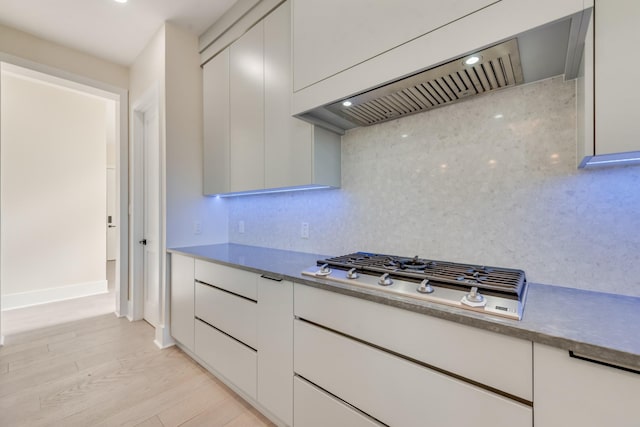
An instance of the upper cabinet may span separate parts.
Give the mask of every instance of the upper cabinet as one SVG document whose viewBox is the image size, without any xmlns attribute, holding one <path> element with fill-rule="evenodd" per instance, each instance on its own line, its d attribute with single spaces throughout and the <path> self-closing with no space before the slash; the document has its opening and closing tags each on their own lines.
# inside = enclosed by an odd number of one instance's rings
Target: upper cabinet
<svg viewBox="0 0 640 427">
<path fill-rule="evenodd" d="M 550 23 L 571 18 L 593 4 L 592 0 L 541 0 L 534 2 L 523 0 L 460 0 L 448 2 L 444 8 L 441 2 L 434 0 L 403 0 L 394 2 L 355 0 L 346 2 L 338 0 L 293 0 L 293 54 L 294 90 L 292 111 L 294 115 L 303 115 L 317 108 L 433 67 Z"/>
<path fill-rule="evenodd" d="M 314 126 L 291 116 L 291 19 L 290 2 L 285 2 L 251 28 L 237 40 L 203 65 L 205 139 L 204 144 L 204 163 L 205 195 L 251 192 L 271 189 L 317 187 L 340 187 L 340 135 Z"/>
<path fill-rule="evenodd" d="M 322 0 L 294 0 L 294 66 L 295 70 L 294 87 L 296 91 L 331 76 L 413 39 L 495 2 L 495 0 L 458 0 L 447 3 L 447 7 L 440 6 L 433 1 L 417 0 L 404 0 L 371 2 L 370 0 Z"/>
<path fill-rule="evenodd" d="M 578 161 L 581 167 L 601 165 L 636 163 L 640 162 L 640 141 L 637 136 L 640 132 L 640 114 L 636 104 L 639 91 L 628 84 L 636 78 L 635 66 L 640 65 L 640 61 L 632 53 L 640 42 L 640 32 L 636 29 L 640 16 L 640 2 L 632 0 L 596 0 L 593 19 L 591 22 L 583 57 L 583 70 L 578 86 L 578 136 L 579 140 L 578 153 Z"/>
</svg>

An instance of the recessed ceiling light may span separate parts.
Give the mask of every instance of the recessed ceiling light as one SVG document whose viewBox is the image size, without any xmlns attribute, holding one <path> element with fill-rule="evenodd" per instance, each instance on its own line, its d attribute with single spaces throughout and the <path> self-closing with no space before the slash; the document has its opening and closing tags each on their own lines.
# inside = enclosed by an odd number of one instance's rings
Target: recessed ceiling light
<svg viewBox="0 0 640 427">
<path fill-rule="evenodd" d="M 115 2 L 122 3 L 127 3 L 128 0 L 114 0 Z"/>
<path fill-rule="evenodd" d="M 352 104 L 352 102 L 347 100 L 348 101 L 345 101 L 341 104 L 346 107 L 350 107 Z"/>
<path fill-rule="evenodd" d="M 463 62 L 467 65 L 473 65 L 480 61 L 481 57 L 476 55 L 474 55 L 469 57 Z"/>
<path fill-rule="evenodd" d="M 504 117 L 503 114 L 499 113 L 497 115 L 496 113 L 493 117 L 496 119 L 499 119 Z"/>
</svg>

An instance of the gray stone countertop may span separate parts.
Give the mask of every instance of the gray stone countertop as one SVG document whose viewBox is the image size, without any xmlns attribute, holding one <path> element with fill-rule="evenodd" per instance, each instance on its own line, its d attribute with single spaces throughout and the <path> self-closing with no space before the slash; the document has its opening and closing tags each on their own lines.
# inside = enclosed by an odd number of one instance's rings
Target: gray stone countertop
<svg viewBox="0 0 640 427">
<path fill-rule="evenodd" d="M 234 244 L 219 244 L 168 249 L 168 252 L 189 255 L 196 258 L 246 270 L 261 274 L 269 274 L 299 283 L 396 307 L 515 337 L 570 350 L 582 356 L 640 371 L 640 298 L 574 289 L 564 287 L 529 283 L 523 319 L 519 321 L 494 317 L 460 309 L 356 287 L 334 283 L 301 275 L 301 271 L 315 264 L 317 260 L 329 256 Z"/>
</svg>

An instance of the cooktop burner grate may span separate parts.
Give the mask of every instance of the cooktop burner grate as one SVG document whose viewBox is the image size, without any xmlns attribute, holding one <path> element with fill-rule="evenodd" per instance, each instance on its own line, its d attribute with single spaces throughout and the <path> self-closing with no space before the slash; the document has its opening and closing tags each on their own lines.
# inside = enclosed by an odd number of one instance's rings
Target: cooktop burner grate
<svg viewBox="0 0 640 427">
<path fill-rule="evenodd" d="M 327 264 L 333 268 L 347 270 L 354 268 L 361 273 L 378 274 L 388 273 L 393 277 L 419 282 L 425 279 L 450 287 L 468 289 L 475 287 L 489 293 L 496 293 L 510 298 L 519 299 L 526 283 L 525 273 L 521 270 L 477 265 L 463 264 L 441 261 L 424 259 L 417 257 L 410 258 L 380 254 L 359 252 L 317 261 L 319 265 Z"/>
</svg>

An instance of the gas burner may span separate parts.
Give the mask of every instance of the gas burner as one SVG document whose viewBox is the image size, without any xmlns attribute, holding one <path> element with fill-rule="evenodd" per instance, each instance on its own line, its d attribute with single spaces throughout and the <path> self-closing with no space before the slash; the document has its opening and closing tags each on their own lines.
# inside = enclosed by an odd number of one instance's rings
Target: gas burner
<svg viewBox="0 0 640 427">
<path fill-rule="evenodd" d="M 480 283 L 488 279 L 488 276 L 480 276 L 480 272 L 473 269 L 471 269 L 459 276 L 457 278 L 458 281 L 462 281 L 468 283 Z M 487 271 L 485 274 L 489 274 Z"/>
<path fill-rule="evenodd" d="M 400 261 L 401 267 L 401 268 L 405 269 L 416 270 L 423 270 L 427 268 L 427 266 L 428 262 L 425 260 L 419 259 L 417 255 L 412 259 L 405 259 Z"/>
<path fill-rule="evenodd" d="M 383 262 L 382 265 L 385 269 L 394 271 L 398 269 L 402 268 L 402 263 L 396 259 L 391 257 L 387 257 Z"/>
<path fill-rule="evenodd" d="M 472 274 L 478 273 L 485 274 L 490 274 L 493 270 L 494 269 L 484 266 L 475 266 L 467 270 L 467 273 Z"/>
</svg>

